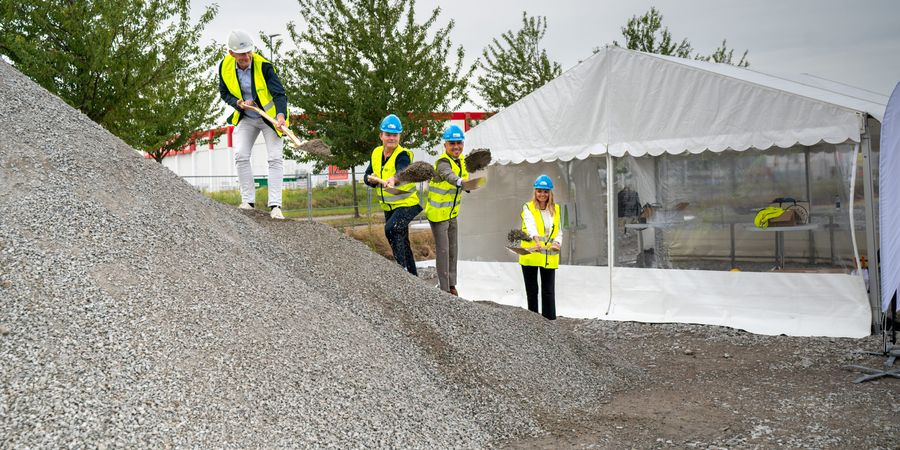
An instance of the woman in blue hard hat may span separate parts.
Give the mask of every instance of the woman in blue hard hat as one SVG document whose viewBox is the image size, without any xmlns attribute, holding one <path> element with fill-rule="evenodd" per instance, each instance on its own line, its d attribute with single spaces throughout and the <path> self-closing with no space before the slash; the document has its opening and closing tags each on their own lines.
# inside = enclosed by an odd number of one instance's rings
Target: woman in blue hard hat
<svg viewBox="0 0 900 450">
<path fill-rule="evenodd" d="M 369 165 L 366 170 L 364 180 L 367 185 L 374 188 L 385 217 L 384 231 L 393 253 L 395 260 L 411 274 L 417 275 L 416 265 L 409 240 L 408 226 L 418 213 L 422 211 L 415 183 L 398 184 L 393 175 L 403 170 L 413 162 L 413 155 L 411 151 L 399 145 L 400 135 L 403 129 L 400 119 L 391 113 L 380 122 L 380 137 L 382 144 L 373 150 Z M 370 174 L 382 180 L 384 185 L 369 178 Z"/>
<path fill-rule="evenodd" d="M 544 317 L 551 320 L 556 320 L 555 293 L 555 273 L 559 263 L 559 252 L 562 241 L 562 231 L 560 225 L 560 210 L 553 197 L 553 183 L 548 175 L 540 175 L 534 182 L 532 199 L 524 204 L 521 215 L 522 223 L 522 231 L 532 238 L 532 242 L 522 241 L 522 247 L 527 249 L 535 248 L 530 254 L 519 257 L 525 284 L 528 310 L 538 313 L 538 278 L 540 274 L 541 312 Z"/>
<path fill-rule="evenodd" d="M 444 131 L 443 136 L 445 152 L 436 160 L 434 166 L 436 175 L 429 183 L 425 212 L 435 240 L 436 258 L 436 269 L 440 289 L 453 295 L 459 295 L 456 288 L 457 272 L 457 264 L 458 234 L 457 217 L 459 213 L 463 182 L 467 180 L 468 174 L 462 153 L 464 146 L 464 131 L 455 125 L 451 125 Z"/>
</svg>

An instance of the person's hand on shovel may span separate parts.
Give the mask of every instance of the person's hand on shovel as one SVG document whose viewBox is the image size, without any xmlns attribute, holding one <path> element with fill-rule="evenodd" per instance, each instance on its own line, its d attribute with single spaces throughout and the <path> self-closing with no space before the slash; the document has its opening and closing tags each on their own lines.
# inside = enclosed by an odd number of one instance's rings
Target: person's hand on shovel
<svg viewBox="0 0 900 450">
<path fill-rule="evenodd" d="M 536 243 L 535 248 L 534 246 L 535 251 L 539 251 L 543 250 L 544 247 L 541 241 L 541 237 L 534 235 L 536 236 L 532 236 L 532 240 Z"/>
<path fill-rule="evenodd" d="M 279 113 L 277 116 L 276 129 L 283 130 L 287 129 L 286 128 L 286 122 L 284 114 Z"/>
<path fill-rule="evenodd" d="M 250 100 L 245 101 L 241 100 L 238 100 L 237 105 L 242 110 L 249 106 L 256 106 L 254 101 Z"/>
<path fill-rule="evenodd" d="M 393 188 L 396 182 L 394 177 L 384 180 L 378 178 L 373 175 L 368 175 L 368 181 L 371 182 L 378 183 L 387 188 Z"/>
</svg>

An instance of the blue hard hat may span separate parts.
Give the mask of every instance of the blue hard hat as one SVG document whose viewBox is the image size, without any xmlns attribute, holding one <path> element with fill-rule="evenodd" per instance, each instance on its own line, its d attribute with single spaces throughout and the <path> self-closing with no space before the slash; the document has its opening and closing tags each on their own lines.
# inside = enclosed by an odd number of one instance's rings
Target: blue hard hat
<svg viewBox="0 0 900 450">
<path fill-rule="evenodd" d="M 536 179 L 533 185 L 533 188 L 538 189 L 547 189 L 549 190 L 554 188 L 553 183 L 550 177 L 542 174 Z"/>
<path fill-rule="evenodd" d="M 388 133 L 393 133 L 397 134 L 402 132 L 403 130 L 402 124 L 399 118 L 395 114 L 390 114 L 383 119 L 380 124 L 380 131 Z"/>
<path fill-rule="evenodd" d="M 451 125 L 446 128 L 443 134 L 443 140 L 450 142 L 460 142 L 464 141 L 464 132 L 459 126 L 455 125 Z"/>
</svg>

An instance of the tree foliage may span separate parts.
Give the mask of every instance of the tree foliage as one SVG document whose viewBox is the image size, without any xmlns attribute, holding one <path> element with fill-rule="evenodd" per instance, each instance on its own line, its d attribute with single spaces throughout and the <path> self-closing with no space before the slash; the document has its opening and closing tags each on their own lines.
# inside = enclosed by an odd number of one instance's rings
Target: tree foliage
<svg viewBox="0 0 900 450">
<path fill-rule="evenodd" d="M 476 89 L 490 108 L 499 109 L 510 105 L 561 74 L 561 66 L 547 57 L 546 50 L 540 48 L 540 41 L 546 33 L 547 22 L 545 17 L 529 17 L 525 11 L 522 15 L 522 28 L 514 33 L 510 30 L 501 35 L 500 40 L 494 38 L 489 46 L 483 50 L 482 58 L 477 64 L 485 72 L 477 78 Z"/>
<path fill-rule="evenodd" d="M 220 110 L 213 106 L 217 90 L 213 68 L 217 56 L 212 46 L 202 47 L 198 43 L 203 29 L 216 15 L 216 7 L 207 8 L 195 24 L 189 18 L 190 0 L 31 0 L 26 2 L 3 1 L 0 12 L 0 53 L 11 61 L 16 68 L 135 148 L 146 151 L 159 161 L 172 150 L 182 148 L 192 137 L 193 132 L 211 125 Z"/>
<path fill-rule="evenodd" d="M 749 50 L 745 50 L 741 56 L 739 61 L 736 64 L 733 59 L 733 49 L 728 49 L 726 45 L 726 41 L 724 38 L 721 45 L 710 56 L 697 56 L 696 59 L 706 61 L 712 61 L 718 63 L 723 63 L 737 66 L 738 67 L 745 67 L 749 66 L 749 62 L 746 58 Z"/>
<path fill-rule="evenodd" d="M 289 52 L 285 67 L 286 88 L 290 103 L 304 113 L 292 125 L 304 136 L 322 138 L 331 145 L 334 158 L 327 162 L 347 169 L 369 161 L 373 147 L 379 144 L 379 122 L 385 115 L 393 113 L 400 117 L 405 131 L 401 144 L 410 149 L 438 143 L 445 118 L 434 115 L 435 111 L 452 111 L 464 102 L 468 77 L 473 69 L 463 70 L 464 50 L 460 47 L 453 51 L 448 36 L 454 25 L 452 19 L 446 27 L 434 29 L 441 9 L 434 9 L 423 23 L 416 22 L 415 0 L 298 0 L 307 27 L 301 32 L 292 21 L 288 25 L 289 34 L 298 49 Z"/>
<path fill-rule="evenodd" d="M 621 30 L 624 37 L 626 48 L 651 53 L 675 56 L 683 58 L 690 58 L 693 48 L 686 38 L 677 43 L 674 42 L 668 28 L 662 25 L 663 15 L 653 6 L 648 12 L 640 16 L 633 16 Z M 725 39 L 717 50 L 710 55 L 694 54 L 693 59 L 730 64 L 740 67 L 748 67 L 750 62 L 746 59 L 748 52 L 746 49 L 737 64 L 733 60 L 733 50 L 727 48 Z M 613 45 L 620 45 L 615 40 Z"/>
<path fill-rule="evenodd" d="M 661 25 L 663 17 L 654 6 L 642 16 L 633 16 L 621 30 L 624 37 L 626 48 L 651 53 L 688 58 L 692 50 L 690 43 L 685 38 L 679 43 L 674 43 L 668 28 Z M 615 40 L 614 44 L 619 45 Z"/>
</svg>

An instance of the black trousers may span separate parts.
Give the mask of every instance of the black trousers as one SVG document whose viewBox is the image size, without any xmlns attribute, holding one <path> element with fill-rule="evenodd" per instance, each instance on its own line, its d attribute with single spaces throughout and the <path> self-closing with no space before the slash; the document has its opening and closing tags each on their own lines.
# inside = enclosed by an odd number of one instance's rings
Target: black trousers
<svg viewBox="0 0 900 450">
<path fill-rule="evenodd" d="M 540 273 L 541 307 L 542 316 L 550 320 L 556 320 L 555 299 L 555 269 L 533 266 L 524 266 L 523 264 L 522 269 L 526 292 L 527 301 L 529 310 L 538 314 L 538 301 L 537 299 L 539 287 L 538 282 L 538 273 Z"/>
<path fill-rule="evenodd" d="M 419 205 L 398 208 L 390 211 L 384 211 L 385 221 L 384 229 L 386 237 L 391 247 L 395 260 L 410 273 L 417 276 L 417 271 L 413 254 L 409 240 L 409 232 L 408 227 L 410 223 L 423 208 Z"/>
</svg>

